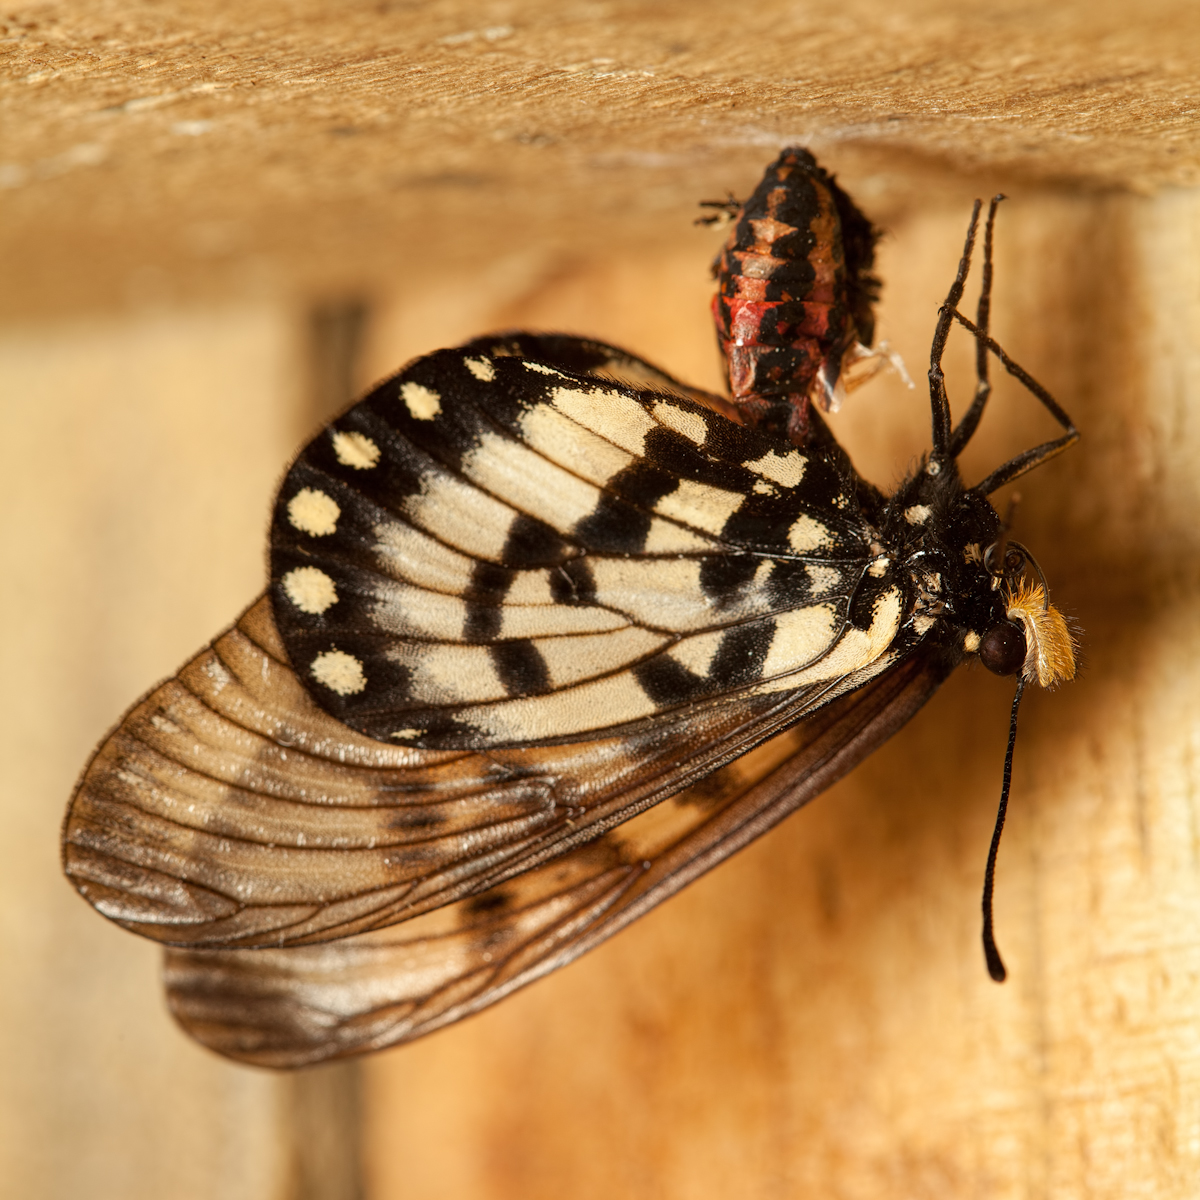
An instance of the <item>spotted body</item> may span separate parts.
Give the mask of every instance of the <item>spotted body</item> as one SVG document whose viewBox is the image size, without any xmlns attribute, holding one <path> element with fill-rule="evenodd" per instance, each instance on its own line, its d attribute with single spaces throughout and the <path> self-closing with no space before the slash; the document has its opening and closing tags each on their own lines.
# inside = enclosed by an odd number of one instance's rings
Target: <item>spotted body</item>
<svg viewBox="0 0 1200 1200">
<path fill-rule="evenodd" d="M 270 589 L 230 628 L 130 710 L 87 765 L 63 826 L 64 869 L 80 892 L 108 918 L 166 944 L 171 1009 L 191 1033 L 220 1052 L 261 1065 L 296 1066 L 406 1041 L 479 1010 L 597 945 L 821 792 L 905 724 L 960 661 L 975 655 L 995 672 L 1051 684 L 1074 670 L 1070 633 L 1040 587 L 1024 585 L 1025 555 L 1006 536 L 987 494 L 1071 444 L 1076 433 L 1053 399 L 1019 374 L 1068 431 L 965 487 L 956 462 L 987 397 L 982 386 L 965 420 L 952 429 L 939 362 L 969 263 L 970 242 L 933 339 L 933 452 L 891 496 L 862 479 L 818 420 L 805 446 L 722 416 L 720 401 L 613 347 L 573 337 L 513 333 L 420 357 L 320 432 L 286 473 L 272 516 Z M 1019 373 L 979 327 L 974 336 Z"/>
<path fill-rule="evenodd" d="M 714 267 L 719 289 L 713 299 L 713 314 L 733 401 L 746 423 L 786 433 L 796 445 L 810 441 L 811 402 L 824 409 L 836 407 L 844 361 L 874 337 L 873 303 L 880 287 L 872 272 L 877 233 L 847 195 L 806 149 L 785 149 L 738 212 L 730 236 Z"/>
</svg>

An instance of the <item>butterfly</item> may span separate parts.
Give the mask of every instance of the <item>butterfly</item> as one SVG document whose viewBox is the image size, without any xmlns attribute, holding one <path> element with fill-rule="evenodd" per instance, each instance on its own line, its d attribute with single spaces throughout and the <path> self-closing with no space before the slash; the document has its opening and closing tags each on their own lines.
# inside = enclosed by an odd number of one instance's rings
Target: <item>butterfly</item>
<svg viewBox="0 0 1200 1200">
<path fill-rule="evenodd" d="M 958 312 L 980 218 L 977 203 L 958 273 L 936 324 L 931 360 L 932 452 L 890 496 L 863 480 L 815 412 L 801 448 L 780 433 L 731 420 L 728 401 L 690 388 L 647 362 L 596 340 L 522 333 L 485 337 L 417 359 L 319 432 L 287 471 L 272 515 L 270 588 L 231 627 L 129 711 L 86 767 L 63 826 L 65 871 L 80 893 L 109 919 L 167 945 L 165 977 L 172 1013 L 203 1044 L 242 1061 L 287 1068 L 394 1045 L 461 1019 L 585 953 L 815 797 L 904 725 L 959 663 L 973 656 L 1000 674 L 1049 685 L 1073 673 L 1072 639 L 1030 554 L 1011 539 L 987 495 L 1062 451 L 1078 437 L 1069 416 L 987 333 L 994 202 L 986 226 L 983 300 L 976 323 Z M 1032 391 L 1065 430 L 965 488 L 956 463 L 987 405 L 989 352 Z M 965 417 L 953 426 L 940 361 L 955 321 L 978 340 L 980 385 Z"/>
</svg>

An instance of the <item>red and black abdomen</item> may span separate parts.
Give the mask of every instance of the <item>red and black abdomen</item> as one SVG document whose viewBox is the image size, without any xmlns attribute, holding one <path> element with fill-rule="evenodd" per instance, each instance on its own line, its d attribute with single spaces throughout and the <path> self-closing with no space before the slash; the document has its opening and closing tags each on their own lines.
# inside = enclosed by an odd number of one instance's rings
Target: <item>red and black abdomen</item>
<svg viewBox="0 0 1200 1200">
<path fill-rule="evenodd" d="M 734 229 L 714 268 L 719 288 L 712 305 L 721 350 L 726 360 L 731 397 L 747 424 L 787 431 L 794 444 L 808 441 L 810 399 L 828 409 L 846 352 L 860 342 L 870 345 L 874 331 L 873 305 L 880 285 L 871 273 L 877 232 L 808 151 L 790 147 L 768 168 L 761 183 L 739 211 Z"/>
</svg>

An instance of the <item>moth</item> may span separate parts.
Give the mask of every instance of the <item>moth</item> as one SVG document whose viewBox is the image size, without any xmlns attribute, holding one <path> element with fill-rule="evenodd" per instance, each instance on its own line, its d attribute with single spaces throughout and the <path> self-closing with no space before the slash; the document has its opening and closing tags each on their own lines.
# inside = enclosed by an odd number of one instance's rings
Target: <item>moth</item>
<svg viewBox="0 0 1200 1200">
<path fill-rule="evenodd" d="M 988 495 L 1066 448 L 1078 434 L 1060 407 L 988 334 L 993 205 L 986 224 L 983 293 L 977 322 L 958 312 L 981 213 L 977 203 L 961 262 L 933 335 L 930 376 L 932 451 L 890 496 L 863 479 L 815 412 L 802 448 L 780 432 L 736 422 L 723 402 L 610 345 L 575 337 L 521 333 L 486 337 L 417 359 L 319 432 L 290 467 L 273 509 L 270 589 L 175 675 L 138 702 L 94 754 L 71 802 L 63 833 L 65 871 L 80 893 L 109 919 L 167 945 L 165 975 L 171 1012 L 203 1044 L 244 1062 L 287 1068 L 395 1045 L 465 1017 L 585 953 L 819 794 L 900 728 L 959 663 L 975 656 L 997 674 L 1048 685 L 1073 673 L 1071 638 L 1029 553 L 1010 539 Z M 1064 429 L 966 488 L 956 465 L 988 402 L 989 353 L 1026 385 Z M 980 384 L 963 420 L 953 425 L 940 360 L 954 322 L 977 339 Z"/>
</svg>

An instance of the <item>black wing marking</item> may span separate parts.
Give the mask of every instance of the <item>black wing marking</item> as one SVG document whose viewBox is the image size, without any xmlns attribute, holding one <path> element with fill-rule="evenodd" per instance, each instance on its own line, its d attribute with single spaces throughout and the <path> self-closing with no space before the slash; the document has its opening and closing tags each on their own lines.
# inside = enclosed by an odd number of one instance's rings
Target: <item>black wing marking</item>
<svg viewBox="0 0 1200 1200">
<path fill-rule="evenodd" d="M 429 355 L 386 382 L 317 437 L 294 464 L 279 494 L 272 530 L 272 602 L 287 653 L 318 703 L 335 718 L 378 740 L 433 749 L 517 746 L 600 735 L 737 693 L 782 691 L 830 681 L 867 665 L 894 642 L 909 605 L 887 562 L 872 557 L 872 530 L 858 506 L 857 482 L 835 448 L 799 449 L 734 424 L 666 384 L 653 391 L 564 367 L 572 345 L 578 358 L 598 357 L 598 345 L 565 338 L 550 363 L 524 356 L 518 343 L 492 339 Z M 610 357 L 606 369 L 617 375 L 628 362 Z"/>
<path fill-rule="evenodd" d="M 264 597 L 225 634 L 131 710 L 90 762 L 71 803 L 64 831 L 65 869 L 81 893 L 103 913 L 134 931 L 171 944 L 195 946 L 282 946 L 318 942 L 385 926 L 486 890 L 590 840 L 715 770 L 829 701 L 893 668 L 903 655 L 892 649 L 846 677 L 776 694 L 744 693 L 620 735 L 562 744 L 463 753 L 388 746 L 355 733 L 317 709 L 288 666 Z"/>
<path fill-rule="evenodd" d="M 263 1066 L 292 1067 L 382 1048 L 415 1038 L 479 1010 L 585 953 L 768 829 L 829 786 L 886 740 L 923 705 L 951 668 L 946 660 L 922 650 L 863 688 L 816 711 L 804 721 L 693 786 L 590 843 L 488 891 L 395 927 L 324 945 L 280 950 L 169 950 L 165 958 L 168 995 L 173 1014 L 193 1036 L 221 1054 Z"/>
</svg>

